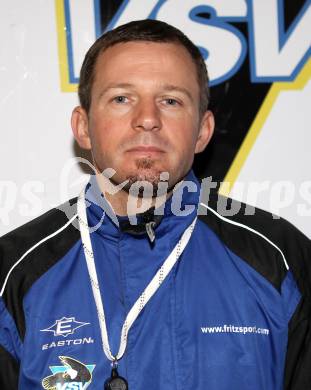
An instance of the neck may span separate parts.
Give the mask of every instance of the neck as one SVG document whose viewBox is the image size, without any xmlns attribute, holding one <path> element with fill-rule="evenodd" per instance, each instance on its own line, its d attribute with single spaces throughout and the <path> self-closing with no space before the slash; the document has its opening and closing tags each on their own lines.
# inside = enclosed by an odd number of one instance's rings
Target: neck
<svg viewBox="0 0 311 390">
<path fill-rule="evenodd" d="M 158 208 L 172 195 L 172 191 L 155 197 L 147 196 L 139 197 L 132 194 L 122 189 L 115 185 L 107 178 L 101 174 L 96 174 L 96 178 L 99 188 L 112 208 L 115 214 L 119 216 L 129 216 L 138 214 L 144 212 L 152 207 Z"/>
</svg>

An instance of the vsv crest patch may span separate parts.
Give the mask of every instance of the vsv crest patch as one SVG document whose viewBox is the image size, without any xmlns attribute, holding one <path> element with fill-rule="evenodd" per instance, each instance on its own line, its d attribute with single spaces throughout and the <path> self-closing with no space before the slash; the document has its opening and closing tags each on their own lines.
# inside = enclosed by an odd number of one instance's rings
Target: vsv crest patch
<svg viewBox="0 0 311 390">
<path fill-rule="evenodd" d="M 42 385 L 44 389 L 49 390 L 85 390 L 89 385 L 92 381 L 92 373 L 95 367 L 95 364 L 90 365 L 86 365 L 79 361 L 70 357 L 66 356 L 58 356 L 63 366 L 50 366 L 50 370 L 51 370 L 53 374 L 46 377 L 42 380 Z"/>
</svg>

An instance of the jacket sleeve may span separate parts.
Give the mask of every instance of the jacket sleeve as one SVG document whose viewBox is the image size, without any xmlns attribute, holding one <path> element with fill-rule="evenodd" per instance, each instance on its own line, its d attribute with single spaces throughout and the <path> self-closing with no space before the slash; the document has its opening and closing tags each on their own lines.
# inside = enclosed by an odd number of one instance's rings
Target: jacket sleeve
<svg viewBox="0 0 311 390">
<path fill-rule="evenodd" d="M 0 389 L 10 390 L 14 390 L 18 389 L 19 365 L 19 356 L 21 349 L 21 342 L 19 336 L 17 332 L 16 327 L 12 318 L 8 312 L 3 301 L 0 296 Z"/>
<path fill-rule="evenodd" d="M 288 244 L 292 252 L 291 261 L 289 265 L 293 273 L 300 291 L 302 295 L 301 300 L 294 313 L 290 321 L 288 329 L 288 344 L 285 369 L 285 390 L 300 390 L 309 389 L 311 385 L 311 293 L 311 241 L 300 233 L 287 238 L 290 240 Z"/>
<path fill-rule="evenodd" d="M 15 360 L 9 352 L 0 344 L 0 389 L 13 390 L 19 389 L 18 388 L 19 365 L 18 360 Z"/>
</svg>

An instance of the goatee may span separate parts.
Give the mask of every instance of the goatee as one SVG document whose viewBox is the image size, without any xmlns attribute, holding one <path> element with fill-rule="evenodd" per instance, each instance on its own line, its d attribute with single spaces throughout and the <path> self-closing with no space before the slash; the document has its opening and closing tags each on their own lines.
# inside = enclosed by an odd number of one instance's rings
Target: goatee
<svg viewBox="0 0 311 390">
<path fill-rule="evenodd" d="M 140 158 L 135 161 L 137 171 L 133 174 L 127 176 L 128 184 L 124 188 L 126 191 L 131 192 L 135 189 L 135 191 L 139 197 L 156 197 L 159 193 L 159 184 L 161 180 L 160 176 L 162 172 L 154 168 L 154 160 L 149 157 L 145 158 Z"/>
</svg>

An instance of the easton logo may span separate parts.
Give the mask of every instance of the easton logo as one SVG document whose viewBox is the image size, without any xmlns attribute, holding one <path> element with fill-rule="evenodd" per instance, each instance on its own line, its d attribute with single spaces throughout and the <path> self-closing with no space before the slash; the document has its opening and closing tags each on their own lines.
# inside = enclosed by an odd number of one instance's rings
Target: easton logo
<svg viewBox="0 0 311 390">
<path fill-rule="evenodd" d="M 47 390 L 83 390 L 87 388 L 92 380 L 92 373 L 95 367 L 95 364 L 90 365 L 86 365 L 77 360 L 70 357 L 64 356 L 58 356 L 63 366 L 50 366 L 50 370 L 52 371 L 52 375 L 45 377 L 42 381 L 42 387 Z"/>
<path fill-rule="evenodd" d="M 67 337 L 68 335 L 72 335 L 77 329 L 86 325 L 88 325 L 91 323 L 80 322 L 75 320 L 75 317 L 62 317 L 61 319 L 57 320 L 54 324 L 49 327 L 45 329 L 39 330 L 42 332 L 53 332 L 54 336 L 60 336 Z"/>
</svg>

